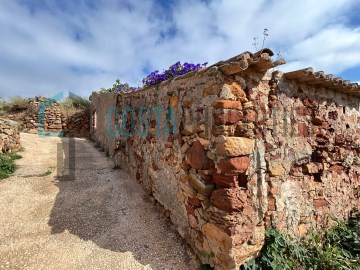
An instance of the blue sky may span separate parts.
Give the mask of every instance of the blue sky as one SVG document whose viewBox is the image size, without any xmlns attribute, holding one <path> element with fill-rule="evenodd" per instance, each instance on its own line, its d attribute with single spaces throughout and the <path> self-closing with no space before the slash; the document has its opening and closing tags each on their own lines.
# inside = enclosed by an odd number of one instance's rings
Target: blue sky
<svg viewBox="0 0 360 270">
<path fill-rule="evenodd" d="M 51 96 L 63 91 L 70 91 L 82 96 L 87 96 L 102 87 L 111 87 L 117 78 L 134 86 L 139 86 L 143 77 L 153 70 L 161 70 L 178 61 L 185 62 L 212 63 L 227 59 L 244 51 L 256 51 L 252 45 L 254 37 L 258 36 L 261 43 L 263 29 L 267 27 L 269 35 L 264 45 L 283 56 L 289 62 L 280 69 L 286 71 L 312 66 L 315 70 L 319 70 L 354 81 L 360 81 L 360 0 L 305 0 L 301 1 L 287 0 L 254 0 L 250 1 L 230 0 L 186 0 L 180 1 L 168 0 L 131 1 L 123 0 L 2 0 L 0 4 L 0 97 L 8 97 L 14 95 L 30 96 L 39 95 Z"/>
</svg>

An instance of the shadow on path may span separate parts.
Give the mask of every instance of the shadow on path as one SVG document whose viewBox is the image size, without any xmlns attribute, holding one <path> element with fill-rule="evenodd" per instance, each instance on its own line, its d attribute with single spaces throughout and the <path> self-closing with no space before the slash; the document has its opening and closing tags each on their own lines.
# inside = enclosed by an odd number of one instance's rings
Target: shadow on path
<svg viewBox="0 0 360 270">
<path fill-rule="evenodd" d="M 59 189 L 51 214 L 49 222 L 52 234 L 59 234 L 66 230 L 84 240 L 92 241 L 102 248 L 117 252 L 131 252 L 137 261 L 144 265 L 148 265 L 155 269 L 195 269 L 195 263 L 183 241 L 178 234 L 171 229 L 169 223 L 157 211 L 147 195 L 143 191 L 142 187 L 128 173 L 113 168 L 112 161 L 94 147 L 91 142 L 83 139 L 74 139 L 62 138 L 62 144 L 58 144 L 59 153 L 65 153 L 64 166 L 65 175 L 57 177 L 56 185 Z M 71 149 L 74 155 L 68 153 Z"/>
</svg>

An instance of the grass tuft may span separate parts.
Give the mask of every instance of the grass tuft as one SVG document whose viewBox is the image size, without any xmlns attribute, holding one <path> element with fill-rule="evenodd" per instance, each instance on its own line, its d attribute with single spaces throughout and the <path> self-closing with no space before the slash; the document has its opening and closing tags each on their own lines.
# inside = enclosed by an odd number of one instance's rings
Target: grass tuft
<svg viewBox="0 0 360 270">
<path fill-rule="evenodd" d="M 3 153 L 5 154 L 0 154 L 0 179 L 4 179 L 9 177 L 12 173 L 14 173 L 17 168 L 17 165 L 15 164 L 15 160 L 22 158 L 21 156 L 15 153 Z"/>
<path fill-rule="evenodd" d="M 337 226 L 327 230 L 323 233 L 310 232 L 307 236 L 300 240 L 296 240 L 273 229 L 266 230 L 266 241 L 261 253 L 261 257 L 251 260 L 240 268 L 246 270 L 302 270 L 312 269 L 313 270 L 360 270 L 360 214 L 355 214 L 346 222 L 337 221 Z"/>
</svg>

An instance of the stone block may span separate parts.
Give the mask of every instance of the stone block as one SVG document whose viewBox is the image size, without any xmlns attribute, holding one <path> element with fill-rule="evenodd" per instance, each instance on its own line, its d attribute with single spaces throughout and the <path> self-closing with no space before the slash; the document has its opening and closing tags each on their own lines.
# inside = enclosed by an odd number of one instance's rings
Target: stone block
<svg viewBox="0 0 360 270">
<path fill-rule="evenodd" d="M 216 174 L 213 176 L 213 180 L 216 186 L 216 187 L 229 188 L 238 188 L 239 186 L 238 179 L 238 175 L 230 175 Z"/>
<path fill-rule="evenodd" d="M 282 164 L 275 164 L 277 165 L 272 166 L 270 170 L 270 175 L 273 176 L 280 176 L 285 174 L 285 170 Z"/>
<path fill-rule="evenodd" d="M 243 118 L 242 121 L 246 123 L 252 122 L 256 122 L 257 114 L 255 111 L 256 110 L 246 109 L 244 112 Z"/>
<path fill-rule="evenodd" d="M 327 207 L 329 205 L 328 201 L 323 198 L 318 198 L 313 200 L 313 204 L 315 208 L 315 209 L 319 209 L 325 207 Z"/>
<path fill-rule="evenodd" d="M 230 213 L 240 211 L 244 205 L 246 201 L 246 196 L 241 196 L 241 189 L 221 188 L 222 189 L 217 189 L 212 192 L 210 200 L 212 204 L 213 205 L 219 209 L 223 210 Z"/>
<path fill-rule="evenodd" d="M 247 155 L 251 154 L 254 148 L 255 144 L 255 140 L 243 137 L 227 137 L 225 141 L 226 142 L 218 143 L 216 151 L 217 154 L 223 156 L 236 156 Z"/>
<path fill-rule="evenodd" d="M 226 111 L 222 113 L 215 113 L 214 116 L 215 124 L 218 125 L 230 125 L 238 123 L 242 118 L 242 112 L 240 111 L 236 111 L 230 110 L 232 111 Z"/>
<path fill-rule="evenodd" d="M 209 169 L 211 165 L 211 161 L 207 156 L 206 151 L 203 146 L 199 141 L 195 141 L 191 146 L 186 152 L 185 157 L 188 164 L 193 168 L 200 170 Z"/>
<path fill-rule="evenodd" d="M 236 109 L 240 110 L 242 109 L 242 105 L 240 101 L 222 100 L 217 100 L 213 103 L 213 107 L 217 109 Z"/>
<path fill-rule="evenodd" d="M 250 161 L 249 157 L 245 156 L 243 157 L 239 157 L 224 159 L 220 160 L 217 165 L 220 170 L 224 173 L 232 174 L 239 173 L 245 173 L 249 166 L 250 162 Z"/>
</svg>

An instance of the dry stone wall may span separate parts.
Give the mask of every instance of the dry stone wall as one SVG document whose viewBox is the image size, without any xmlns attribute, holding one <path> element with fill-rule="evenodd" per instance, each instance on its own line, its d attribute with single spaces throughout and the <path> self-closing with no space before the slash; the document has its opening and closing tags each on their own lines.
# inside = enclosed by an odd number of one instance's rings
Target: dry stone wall
<svg viewBox="0 0 360 270">
<path fill-rule="evenodd" d="M 274 227 L 300 237 L 305 235 L 309 229 L 317 229 L 330 226 L 332 221 L 331 215 L 341 219 L 346 219 L 352 210 L 360 207 L 360 159 L 359 155 L 360 145 L 360 114 L 359 109 L 360 101 L 359 97 L 340 91 L 296 82 L 282 78 L 279 82 L 275 82 L 270 88 L 259 89 L 253 96 L 255 98 L 268 93 L 269 101 L 258 99 L 257 105 L 264 108 L 264 113 L 270 117 L 264 121 L 261 135 L 265 148 L 265 157 L 267 165 L 268 203 L 268 211 L 266 217 L 267 226 Z"/>
<path fill-rule="evenodd" d="M 14 151 L 18 151 L 20 147 L 20 129 L 19 125 L 15 122 L 10 120 L 0 119 L 0 153 L 10 152 Z"/>
<path fill-rule="evenodd" d="M 148 89 L 120 95 L 113 93 L 93 94 L 91 135 L 102 147 L 106 147 L 117 165 L 129 171 L 157 201 L 165 216 L 169 218 L 178 232 L 192 247 L 202 262 L 210 264 L 219 269 L 238 269 L 241 264 L 258 255 L 264 243 L 266 227 L 274 227 L 300 237 L 310 228 L 322 228 L 330 225 L 327 218 L 330 213 L 340 218 L 346 218 L 351 209 L 359 205 L 358 144 L 359 101 L 357 97 L 351 98 L 334 90 L 327 90 L 285 78 L 281 72 L 267 71 L 283 61 L 271 62 L 272 52 L 266 49 L 256 54 L 244 53 L 225 62 L 220 62 L 208 68 L 181 76 Z"/>
<path fill-rule="evenodd" d="M 34 133 L 45 133 L 49 132 L 56 133 L 63 132 L 64 134 L 76 136 L 88 136 L 90 129 L 90 111 L 83 111 L 69 114 L 68 110 L 55 101 L 40 97 L 32 100 L 31 101 L 24 117 L 21 121 L 21 124 L 25 132 Z"/>
<path fill-rule="evenodd" d="M 85 137 L 89 136 L 90 128 L 90 112 L 88 111 L 81 111 L 69 116 L 65 119 L 65 123 L 63 129 L 65 132 L 65 134 L 67 134 L 71 136 L 78 136 Z"/>
</svg>

